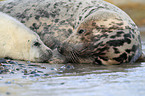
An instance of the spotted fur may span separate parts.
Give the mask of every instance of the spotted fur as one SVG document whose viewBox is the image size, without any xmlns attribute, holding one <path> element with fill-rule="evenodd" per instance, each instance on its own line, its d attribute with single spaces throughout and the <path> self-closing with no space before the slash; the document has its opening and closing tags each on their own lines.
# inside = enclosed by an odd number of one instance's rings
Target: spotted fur
<svg viewBox="0 0 145 96">
<path fill-rule="evenodd" d="M 9 0 L 0 2 L 0 11 L 4 12 L 14 17 L 15 17 L 23 23 L 28 27 L 38 33 L 40 37 L 46 45 L 53 49 L 59 46 L 59 52 L 66 57 L 66 62 L 83 63 L 92 63 L 109 65 L 111 64 L 130 63 L 134 62 L 140 57 L 142 53 L 140 37 L 140 33 L 137 27 L 127 14 L 120 9 L 113 5 L 104 1 L 100 0 Z M 59 44 L 63 41 L 63 44 Z"/>
</svg>

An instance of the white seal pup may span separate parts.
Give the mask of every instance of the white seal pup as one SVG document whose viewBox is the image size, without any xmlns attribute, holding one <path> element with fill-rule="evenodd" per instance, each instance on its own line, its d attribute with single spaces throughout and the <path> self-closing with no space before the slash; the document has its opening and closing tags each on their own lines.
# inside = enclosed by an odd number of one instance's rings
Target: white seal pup
<svg viewBox="0 0 145 96">
<path fill-rule="evenodd" d="M 13 59 L 24 60 L 36 62 L 43 62 L 47 61 L 52 57 L 52 53 L 51 49 L 46 46 L 40 39 L 39 36 L 24 25 L 17 20 L 12 17 L 9 16 L 1 12 L 0 13 L 0 58 L 5 58 L 5 57 Z"/>
</svg>

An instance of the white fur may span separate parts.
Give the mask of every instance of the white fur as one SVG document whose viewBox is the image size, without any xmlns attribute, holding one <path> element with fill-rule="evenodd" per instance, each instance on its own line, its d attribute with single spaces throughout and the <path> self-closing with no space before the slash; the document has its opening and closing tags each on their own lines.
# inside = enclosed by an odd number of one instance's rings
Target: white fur
<svg viewBox="0 0 145 96">
<path fill-rule="evenodd" d="M 44 61 L 43 59 L 47 60 L 48 59 L 52 56 L 49 55 L 52 55 L 51 50 L 50 48 L 46 47 L 42 41 L 40 40 L 39 36 L 24 25 L 12 17 L 9 16 L 1 12 L 0 13 L 0 58 L 8 57 L 14 59 L 26 60 L 38 62 L 40 61 Z M 38 42 L 42 45 L 38 47 L 33 45 L 35 42 Z M 46 57 L 46 58 L 44 57 L 45 55 Z"/>
</svg>

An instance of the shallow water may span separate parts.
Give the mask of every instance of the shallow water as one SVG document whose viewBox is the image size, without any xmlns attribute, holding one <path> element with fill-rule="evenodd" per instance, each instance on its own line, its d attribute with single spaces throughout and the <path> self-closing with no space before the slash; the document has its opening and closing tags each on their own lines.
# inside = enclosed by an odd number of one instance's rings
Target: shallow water
<svg viewBox="0 0 145 96">
<path fill-rule="evenodd" d="M 132 64 L 128 64 L 109 66 L 103 66 L 79 64 L 72 65 L 68 64 L 69 65 L 59 64 L 39 64 L 33 65 L 33 63 L 29 64 L 23 64 L 27 62 L 20 61 L 16 61 L 19 63 L 17 64 L 6 64 L 6 69 L 7 67 L 9 72 L 3 72 L 0 76 L 0 96 L 81 96 L 79 95 L 88 96 L 144 96 L 145 92 L 145 62 L 138 63 Z M 143 42 L 142 41 L 144 53 L 145 51 L 145 38 L 143 38 L 145 35 L 144 33 L 141 34 Z"/>
<path fill-rule="evenodd" d="M 1 74 L 0 87 L 0 96 L 41 96 L 81 96 L 79 95 L 88 96 L 139 96 L 143 96 L 145 93 L 145 86 L 144 88 L 145 81 L 145 77 L 144 73 L 145 69 L 145 63 L 137 64 L 137 63 L 132 65 L 126 64 L 127 65 L 106 66 L 99 66 L 89 65 L 91 66 L 85 65 L 74 65 L 71 69 L 67 69 L 64 71 L 60 68 L 61 66 L 65 67 L 63 65 L 47 66 L 45 65 L 47 64 L 41 65 L 46 67 L 46 69 L 38 68 L 40 67 L 30 68 L 30 72 L 36 69 L 40 71 L 40 69 L 44 72 L 38 75 L 40 76 L 35 76 L 25 75 L 21 72 L 16 72 L 13 74 Z M 44 73 L 49 73 L 47 77 Z M 56 69 L 53 68 L 55 67 Z"/>
</svg>

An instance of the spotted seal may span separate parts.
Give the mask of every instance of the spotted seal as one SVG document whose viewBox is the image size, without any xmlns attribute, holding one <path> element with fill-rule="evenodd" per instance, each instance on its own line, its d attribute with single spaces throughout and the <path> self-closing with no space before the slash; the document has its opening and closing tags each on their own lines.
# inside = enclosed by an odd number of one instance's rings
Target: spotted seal
<svg viewBox="0 0 145 96">
<path fill-rule="evenodd" d="M 52 56 L 52 52 L 50 48 L 49 48 L 41 41 L 39 36 L 17 20 L 12 17 L 5 14 L 1 12 L 0 13 L 0 58 L 8 58 L 20 60 L 24 60 L 36 62 L 44 62 L 49 60 Z"/>
<path fill-rule="evenodd" d="M 75 32 L 68 37 L 59 48 L 59 52 L 64 55 L 67 59 L 65 60 L 69 60 L 67 62 L 89 63 L 101 64 L 108 65 L 115 64 L 128 63 L 132 63 L 136 61 L 141 55 L 142 54 L 140 36 L 139 31 L 132 26 L 117 13 L 112 11 L 108 10 L 101 9 L 94 13 L 93 13 L 82 21 L 79 25 Z"/>
<path fill-rule="evenodd" d="M 66 58 L 65 62 L 82 63 L 86 63 L 105 64 L 105 65 L 125 63 L 132 63 L 136 61 L 140 57 L 142 53 L 140 34 L 136 25 L 126 13 L 117 7 L 107 2 L 100 0 L 42 0 L 44 1 L 38 0 L 7 0 L 9 1 L 4 1 L 0 3 L 0 10 L 10 15 L 15 17 L 27 26 L 39 34 L 40 37 L 46 45 L 53 49 L 59 46 L 59 52 Z M 63 41 L 62 45 L 60 43 Z"/>
</svg>

